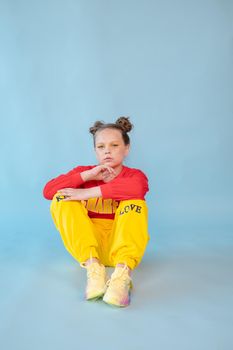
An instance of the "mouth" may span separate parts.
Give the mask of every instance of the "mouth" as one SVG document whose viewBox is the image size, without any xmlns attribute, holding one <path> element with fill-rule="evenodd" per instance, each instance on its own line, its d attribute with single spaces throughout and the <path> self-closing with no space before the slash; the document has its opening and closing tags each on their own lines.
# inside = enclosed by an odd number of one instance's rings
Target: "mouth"
<svg viewBox="0 0 233 350">
<path fill-rule="evenodd" d="M 108 157 L 103 160 L 107 161 L 111 161 L 113 159 L 109 157 Z"/>
</svg>

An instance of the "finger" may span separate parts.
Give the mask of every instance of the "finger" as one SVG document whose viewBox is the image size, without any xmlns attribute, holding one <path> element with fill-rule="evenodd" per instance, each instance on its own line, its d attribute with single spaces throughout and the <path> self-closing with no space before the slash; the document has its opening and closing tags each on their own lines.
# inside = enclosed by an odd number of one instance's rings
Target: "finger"
<svg viewBox="0 0 233 350">
<path fill-rule="evenodd" d="M 111 176 L 107 176 L 103 178 L 103 181 L 109 181 L 113 179 L 113 177 Z"/>
<path fill-rule="evenodd" d="M 69 188 L 65 188 L 57 191 L 61 194 L 70 193 L 69 189 L 70 190 Z"/>
<path fill-rule="evenodd" d="M 116 174 L 116 172 L 112 167 L 108 167 L 109 171 L 113 174 Z"/>
<path fill-rule="evenodd" d="M 60 191 L 59 194 L 63 196 L 67 196 L 67 192 L 64 191 Z"/>
<path fill-rule="evenodd" d="M 108 174 L 110 173 L 106 170 L 105 169 L 102 173 L 103 177 L 104 176 Z"/>
<path fill-rule="evenodd" d="M 101 170 L 102 172 L 108 170 L 108 166 L 103 164 L 101 167 Z"/>
<path fill-rule="evenodd" d="M 67 198 L 63 199 L 63 201 L 69 201 L 74 199 L 71 197 L 65 197 Z"/>
<path fill-rule="evenodd" d="M 115 173 L 115 170 L 109 166 L 106 165 L 106 170 L 111 173 Z"/>
<path fill-rule="evenodd" d="M 73 194 L 73 193 L 75 189 L 71 188 L 66 188 L 68 189 L 63 189 L 61 192 L 64 194 L 71 194 L 69 195 Z"/>
</svg>

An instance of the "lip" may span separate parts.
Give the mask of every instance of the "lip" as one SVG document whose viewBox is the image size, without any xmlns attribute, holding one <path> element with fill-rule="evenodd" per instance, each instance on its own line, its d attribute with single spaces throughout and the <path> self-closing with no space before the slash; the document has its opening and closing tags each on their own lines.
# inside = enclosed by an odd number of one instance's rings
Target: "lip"
<svg viewBox="0 0 233 350">
<path fill-rule="evenodd" d="M 112 158 L 108 157 L 103 160 L 112 160 Z"/>
</svg>

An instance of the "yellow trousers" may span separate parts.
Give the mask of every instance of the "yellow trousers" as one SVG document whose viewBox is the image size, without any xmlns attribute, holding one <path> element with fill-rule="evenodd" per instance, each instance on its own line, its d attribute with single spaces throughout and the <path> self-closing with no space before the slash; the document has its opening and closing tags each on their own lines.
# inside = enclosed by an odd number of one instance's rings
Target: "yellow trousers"
<svg viewBox="0 0 233 350">
<path fill-rule="evenodd" d="M 135 199 L 120 201 L 118 208 L 116 210 L 114 219 L 92 218 L 88 217 L 88 211 L 81 201 L 56 201 L 57 192 L 53 198 L 50 206 L 50 210 L 56 229 L 59 231 L 65 247 L 70 254 L 79 262 L 83 262 L 90 258 L 90 255 L 99 259 L 102 264 L 109 267 L 114 266 L 119 263 L 126 263 L 132 270 L 140 263 L 150 237 L 148 231 L 148 208 L 145 200 Z"/>
</svg>

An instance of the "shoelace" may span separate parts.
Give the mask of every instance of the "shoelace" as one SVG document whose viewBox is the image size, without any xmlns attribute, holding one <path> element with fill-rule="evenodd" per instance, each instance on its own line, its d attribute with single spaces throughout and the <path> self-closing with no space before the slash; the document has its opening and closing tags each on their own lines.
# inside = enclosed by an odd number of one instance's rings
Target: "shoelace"
<svg viewBox="0 0 233 350">
<path fill-rule="evenodd" d="M 89 265 L 85 265 L 85 263 L 80 263 L 80 266 L 86 269 L 87 269 L 87 276 L 88 280 L 90 278 L 97 277 L 102 275 L 102 270 L 101 265 L 98 264 L 100 263 L 90 263 Z"/>
<path fill-rule="evenodd" d="M 89 279 L 94 277 L 98 277 L 101 276 L 102 272 L 102 269 L 100 264 L 96 262 L 93 262 L 92 256 L 92 252 L 90 250 L 90 263 L 86 265 L 86 263 L 81 261 L 80 266 L 83 268 L 87 269 L 87 278 Z"/>
<path fill-rule="evenodd" d="M 127 265 L 125 265 L 120 274 L 115 274 L 114 276 L 114 272 L 110 279 L 106 282 L 106 285 L 109 286 L 110 282 L 111 282 L 118 285 L 118 286 L 123 287 L 128 283 L 131 284 L 131 278 L 126 271 L 128 270 Z"/>
</svg>

